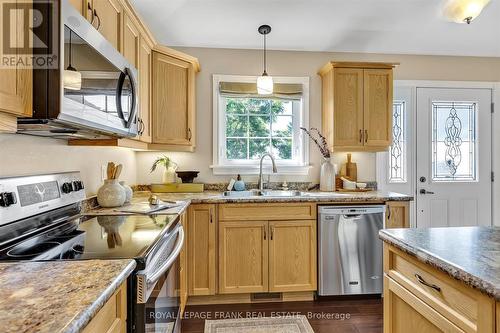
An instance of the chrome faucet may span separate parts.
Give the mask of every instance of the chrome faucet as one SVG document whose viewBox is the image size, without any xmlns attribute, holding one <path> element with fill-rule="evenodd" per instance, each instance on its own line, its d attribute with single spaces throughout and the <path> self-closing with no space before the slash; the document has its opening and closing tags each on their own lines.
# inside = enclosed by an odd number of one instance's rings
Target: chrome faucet
<svg viewBox="0 0 500 333">
<path fill-rule="evenodd" d="M 262 168 L 263 160 L 266 156 L 270 157 L 270 158 L 272 162 L 273 173 L 277 173 L 277 168 L 276 166 L 274 157 L 271 154 L 267 153 L 263 155 L 262 155 L 260 159 L 260 167 L 258 185 L 259 183 L 259 189 L 261 192 L 264 188 L 263 189 L 263 185 Z"/>
</svg>

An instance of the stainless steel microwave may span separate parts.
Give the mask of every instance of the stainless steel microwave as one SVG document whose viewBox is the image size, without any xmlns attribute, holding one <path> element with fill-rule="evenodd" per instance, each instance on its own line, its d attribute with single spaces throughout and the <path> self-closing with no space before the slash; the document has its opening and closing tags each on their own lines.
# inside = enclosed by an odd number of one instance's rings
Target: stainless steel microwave
<svg viewBox="0 0 500 333">
<path fill-rule="evenodd" d="M 18 118 L 18 133 L 59 138 L 74 138 L 97 139 L 116 137 L 133 137 L 137 135 L 138 127 L 137 117 L 138 97 L 138 88 L 137 71 L 101 34 L 93 25 L 89 22 L 66 0 L 59 1 L 34 3 L 35 8 L 41 12 L 45 21 L 58 20 L 55 31 L 50 31 L 49 24 L 40 24 L 38 33 L 50 34 L 48 38 L 57 38 L 56 58 L 58 62 L 56 68 L 37 68 L 33 70 L 33 114 L 31 118 Z"/>
</svg>

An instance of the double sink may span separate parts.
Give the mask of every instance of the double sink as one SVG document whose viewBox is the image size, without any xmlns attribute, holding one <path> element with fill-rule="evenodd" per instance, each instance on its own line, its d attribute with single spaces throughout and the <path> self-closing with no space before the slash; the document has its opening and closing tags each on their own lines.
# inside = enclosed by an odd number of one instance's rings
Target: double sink
<svg viewBox="0 0 500 333">
<path fill-rule="evenodd" d="M 318 196 L 343 196 L 347 194 L 345 194 L 330 192 L 307 192 L 292 190 L 250 190 L 246 191 L 226 191 L 222 193 L 222 196 L 227 197 L 239 198 L 250 197 L 295 197 Z"/>
</svg>

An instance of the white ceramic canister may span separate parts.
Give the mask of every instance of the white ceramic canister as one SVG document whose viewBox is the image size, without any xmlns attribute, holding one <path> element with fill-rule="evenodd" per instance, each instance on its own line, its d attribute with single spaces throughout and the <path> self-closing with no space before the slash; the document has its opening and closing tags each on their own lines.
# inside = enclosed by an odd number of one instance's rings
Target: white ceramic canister
<svg viewBox="0 0 500 333">
<path fill-rule="evenodd" d="M 120 181 L 119 184 L 124 188 L 126 195 L 125 203 L 130 203 L 133 195 L 133 191 L 131 187 L 124 182 L 126 181 Z"/>
<path fill-rule="evenodd" d="M 125 202 L 126 198 L 126 192 L 122 185 L 120 185 L 117 179 L 108 179 L 104 180 L 104 184 L 100 187 L 97 193 L 97 200 L 100 206 L 105 208 L 118 207 L 122 206 Z"/>
</svg>

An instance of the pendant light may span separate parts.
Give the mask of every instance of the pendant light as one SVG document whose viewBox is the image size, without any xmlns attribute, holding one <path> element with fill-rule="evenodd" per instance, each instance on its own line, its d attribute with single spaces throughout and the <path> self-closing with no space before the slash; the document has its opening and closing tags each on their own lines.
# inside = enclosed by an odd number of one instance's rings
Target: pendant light
<svg viewBox="0 0 500 333">
<path fill-rule="evenodd" d="M 465 23 L 469 24 L 476 18 L 477 18 L 490 1 L 491 0 L 448 0 L 444 8 L 444 15 L 451 21 L 459 23 Z"/>
<path fill-rule="evenodd" d="M 65 89 L 74 90 L 81 90 L 82 78 L 82 74 L 75 69 L 72 65 L 72 32 L 70 29 L 69 34 L 69 63 L 68 67 L 64 70 L 63 81 L 63 85 Z"/>
<path fill-rule="evenodd" d="M 266 37 L 271 31 L 271 27 L 268 25 L 261 25 L 258 29 L 259 33 L 263 35 L 264 39 L 263 57 L 264 63 L 264 70 L 262 76 L 257 78 L 257 91 L 259 95 L 268 95 L 273 93 L 273 81 L 272 77 L 267 74 L 266 67 L 267 63 L 266 62 Z"/>
</svg>

